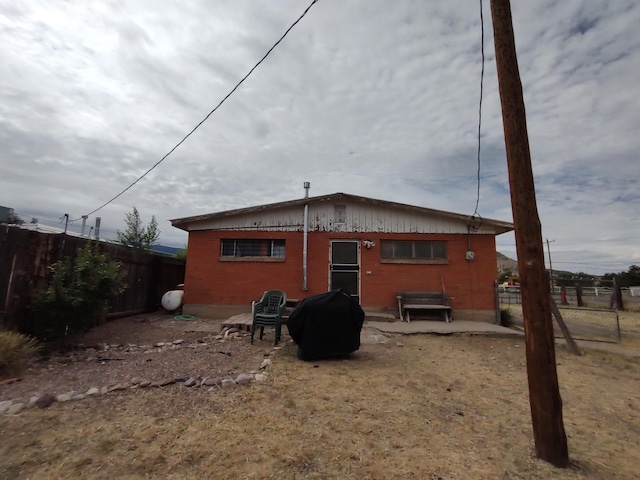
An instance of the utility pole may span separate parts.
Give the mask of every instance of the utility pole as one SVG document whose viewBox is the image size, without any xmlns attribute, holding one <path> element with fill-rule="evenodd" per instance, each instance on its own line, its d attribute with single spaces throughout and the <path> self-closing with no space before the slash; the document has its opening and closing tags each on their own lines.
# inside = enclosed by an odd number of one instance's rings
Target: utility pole
<svg viewBox="0 0 640 480">
<path fill-rule="evenodd" d="M 517 60 L 509 0 L 490 0 L 491 8 L 497 69 L 503 121 L 513 217 L 520 278 L 525 335 L 528 383 L 536 456 L 558 467 L 567 467 L 569 463 L 567 442 L 562 415 L 562 401 L 559 393 L 550 297 L 544 262 L 544 254 L 540 221 L 538 216 L 527 129 L 525 108 Z"/>
<path fill-rule="evenodd" d="M 64 220 L 65 218 L 65 224 L 64 233 L 66 236 L 69 220 L 69 214 L 67 213 L 66 212 L 63 216 Z"/>
<path fill-rule="evenodd" d="M 549 244 L 555 242 L 555 238 L 554 240 L 548 240 L 548 238 L 545 238 L 547 246 L 548 254 L 550 269 L 550 283 L 551 293 L 553 294 L 554 287 L 553 272 L 551 257 L 550 248 Z"/>
</svg>

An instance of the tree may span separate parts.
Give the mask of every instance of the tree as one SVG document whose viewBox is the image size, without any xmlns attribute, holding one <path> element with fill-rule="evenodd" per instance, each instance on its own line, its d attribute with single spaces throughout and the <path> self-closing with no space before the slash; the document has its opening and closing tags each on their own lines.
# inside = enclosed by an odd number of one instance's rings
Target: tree
<svg viewBox="0 0 640 480">
<path fill-rule="evenodd" d="M 131 212 L 127 213 L 125 219 L 125 231 L 117 230 L 117 238 L 119 242 L 126 246 L 139 250 L 149 250 L 152 245 L 159 239 L 160 231 L 154 215 L 148 225 L 144 226 L 137 209 L 134 205 Z"/>
<path fill-rule="evenodd" d="M 500 272 L 499 277 L 499 283 L 503 283 L 508 281 L 508 277 L 513 276 L 513 273 L 511 269 L 507 268 L 506 268 Z"/>
<path fill-rule="evenodd" d="M 622 287 L 627 287 L 640 285 L 640 266 L 636 265 L 631 265 L 627 272 L 622 272 L 616 275 L 616 285 Z"/>
<path fill-rule="evenodd" d="M 180 250 L 175 253 L 174 257 L 178 259 L 182 259 L 186 260 L 187 256 L 187 248 L 185 245 L 185 248 Z"/>
<path fill-rule="evenodd" d="M 20 218 L 21 217 L 13 212 L 9 214 L 9 217 L 7 222 L 8 224 L 17 225 L 22 225 L 26 222 Z"/>
<path fill-rule="evenodd" d="M 118 262 L 109 259 L 105 254 L 100 252 L 98 244 L 92 242 L 77 251 L 75 258 L 67 257 L 51 266 L 52 275 L 47 289 L 33 291 L 30 308 L 32 315 L 32 333 L 41 340 L 48 341 L 61 339 L 71 334 L 82 333 L 97 325 L 100 318 L 105 314 L 110 303 L 115 297 L 126 289 L 124 278 L 126 273 Z"/>
</svg>

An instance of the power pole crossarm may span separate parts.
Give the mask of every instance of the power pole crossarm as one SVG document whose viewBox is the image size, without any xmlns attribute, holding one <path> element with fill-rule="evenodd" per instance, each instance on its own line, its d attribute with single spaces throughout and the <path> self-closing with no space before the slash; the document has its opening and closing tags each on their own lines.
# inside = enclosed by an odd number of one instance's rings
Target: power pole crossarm
<svg viewBox="0 0 640 480">
<path fill-rule="evenodd" d="M 548 281 L 545 269 L 541 227 L 537 209 L 522 88 L 518 66 L 509 0 L 491 0 L 491 9 L 494 31 L 494 42 L 506 148 L 514 226 L 520 278 L 525 334 L 528 384 L 536 453 L 538 457 L 558 467 L 567 467 L 569 463 L 567 441 L 562 418 L 562 407 L 556 367 L 554 338 Z"/>
</svg>

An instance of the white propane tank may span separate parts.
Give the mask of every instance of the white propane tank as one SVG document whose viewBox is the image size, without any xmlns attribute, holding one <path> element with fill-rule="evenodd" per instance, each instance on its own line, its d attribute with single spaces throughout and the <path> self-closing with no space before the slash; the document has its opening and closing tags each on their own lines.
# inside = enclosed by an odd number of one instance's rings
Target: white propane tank
<svg viewBox="0 0 640 480">
<path fill-rule="evenodd" d="M 178 309 L 181 305 L 184 292 L 183 290 L 172 290 L 167 292 L 162 296 L 161 303 L 162 307 L 168 312 L 172 312 Z"/>
</svg>

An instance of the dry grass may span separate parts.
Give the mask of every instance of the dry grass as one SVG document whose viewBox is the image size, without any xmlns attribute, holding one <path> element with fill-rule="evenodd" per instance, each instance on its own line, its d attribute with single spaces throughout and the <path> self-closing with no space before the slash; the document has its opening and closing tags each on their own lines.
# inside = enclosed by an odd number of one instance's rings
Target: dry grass
<svg viewBox="0 0 640 480">
<path fill-rule="evenodd" d="M 19 376 L 25 371 L 27 362 L 30 356 L 38 350 L 38 345 L 36 340 L 16 332 L 4 330 L 0 329 L 0 379 L 13 376 Z"/>
<path fill-rule="evenodd" d="M 220 478 L 239 479 L 439 479 L 527 479 L 636 478 L 640 432 L 638 425 L 640 365 L 637 360 L 591 351 L 581 357 L 571 356 L 561 348 L 557 351 L 565 421 L 573 467 L 562 471 L 533 457 L 523 341 L 480 337 L 448 337 L 414 336 L 393 338 L 386 345 L 366 345 L 350 359 L 307 363 L 297 360 L 291 345 L 277 355 L 267 383 L 229 390 L 189 390 L 178 385 L 154 390 L 135 390 L 53 406 L 48 410 L 29 410 L 19 416 L 0 416 L 0 431 L 13 441 L 0 444 L 0 478 L 159 478 L 182 479 Z"/>
<path fill-rule="evenodd" d="M 559 308 L 564 320 L 573 336 L 587 340 L 617 342 L 616 311 L 603 308 L 598 309 L 590 308 L 579 308 L 575 307 Z M 619 311 L 618 317 L 623 345 L 640 346 L 640 311 Z M 515 323 L 522 325 L 523 321 L 521 305 L 511 304 L 513 305 L 502 305 L 501 308 L 509 311 Z M 561 336 L 560 332 L 554 322 L 557 336 Z"/>
</svg>

